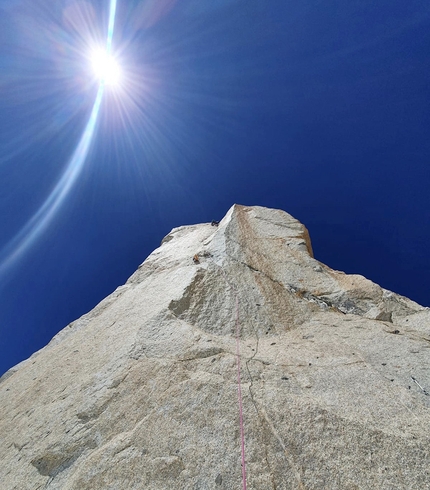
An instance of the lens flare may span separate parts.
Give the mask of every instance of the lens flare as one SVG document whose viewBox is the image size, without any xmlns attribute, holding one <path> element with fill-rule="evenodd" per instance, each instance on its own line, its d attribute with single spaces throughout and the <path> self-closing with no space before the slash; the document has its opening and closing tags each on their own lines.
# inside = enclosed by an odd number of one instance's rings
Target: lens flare
<svg viewBox="0 0 430 490">
<path fill-rule="evenodd" d="M 0 273 L 4 273 L 30 248 L 46 229 L 58 212 L 80 175 L 88 155 L 95 132 L 105 85 L 119 81 L 119 68 L 111 54 L 117 0 L 110 0 L 109 11 L 109 20 L 105 51 L 101 50 L 95 61 L 94 68 L 97 72 L 100 82 L 91 113 L 77 146 L 64 172 L 52 191 L 39 208 L 11 241 L 0 251 Z"/>
<path fill-rule="evenodd" d="M 20 231 L 6 246 L 1 255 L 7 255 L 0 264 L 0 273 L 4 272 L 7 268 L 11 266 L 15 260 L 19 258 L 42 233 L 47 227 L 56 214 L 64 200 L 77 180 L 83 168 L 88 153 L 95 129 L 103 92 L 103 85 L 100 85 L 91 114 L 84 131 L 65 171 L 55 187 L 43 204 L 33 216 Z"/>
</svg>

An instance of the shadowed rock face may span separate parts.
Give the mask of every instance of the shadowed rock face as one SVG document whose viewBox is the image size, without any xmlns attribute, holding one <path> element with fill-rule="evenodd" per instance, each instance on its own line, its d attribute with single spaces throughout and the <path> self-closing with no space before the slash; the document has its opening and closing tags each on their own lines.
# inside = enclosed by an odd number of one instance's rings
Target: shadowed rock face
<svg viewBox="0 0 430 490">
<path fill-rule="evenodd" d="M 430 310 L 384 289 L 361 276 L 334 271 L 314 259 L 307 229 L 284 211 L 234 205 L 217 227 L 205 224 L 175 228 L 127 282 L 85 316 L 63 329 L 46 347 L 4 375 L 0 384 L 0 487 L 6 490 L 188 489 L 193 490 L 242 488 L 241 449 L 237 389 L 236 312 L 239 316 L 241 376 L 247 483 L 249 489 L 364 489 L 430 489 L 429 435 L 430 415 L 429 404 Z"/>
</svg>

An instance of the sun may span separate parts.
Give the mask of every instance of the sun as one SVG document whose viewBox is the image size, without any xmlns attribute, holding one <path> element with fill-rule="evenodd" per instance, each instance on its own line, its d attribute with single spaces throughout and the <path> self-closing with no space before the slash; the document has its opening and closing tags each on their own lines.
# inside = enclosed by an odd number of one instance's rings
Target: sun
<svg viewBox="0 0 430 490">
<path fill-rule="evenodd" d="M 121 71 L 119 63 L 112 54 L 109 54 L 105 49 L 97 49 L 92 52 L 91 61 L 92 69 L 95 77 L 99 80 L 100 83 L 111 86 L 118 86 L 121 81 Z"/>
</svg>

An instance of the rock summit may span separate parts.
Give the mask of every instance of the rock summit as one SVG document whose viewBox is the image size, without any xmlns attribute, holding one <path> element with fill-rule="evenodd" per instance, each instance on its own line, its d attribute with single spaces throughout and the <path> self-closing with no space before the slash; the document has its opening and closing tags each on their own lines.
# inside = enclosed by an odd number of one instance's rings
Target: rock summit
<svg viewBox="0 0 430 490">
<path fill-rule="evenodd" d="M 430 348 L 430 310 L 381 287 L 363 277 L 332 270 L 314 258 L 307 229 L 290 215 L 280 210 L 234 205 L 220 222 L 179 227 L 172 230 L 127 282 L 85 315 L 66 327 L 44 348 L 6 373 L 0 381 L 0 487 L 4 490 L 171 490 L 175 489 L 330 490 L 422 490 L 430 487 Z"/>
</svg>

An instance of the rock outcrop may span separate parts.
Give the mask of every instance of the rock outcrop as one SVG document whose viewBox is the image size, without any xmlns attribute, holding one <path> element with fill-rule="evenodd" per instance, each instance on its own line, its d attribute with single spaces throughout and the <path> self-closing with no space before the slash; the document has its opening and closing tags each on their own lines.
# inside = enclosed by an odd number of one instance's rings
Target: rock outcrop
<svg viewBox="0 0 430 490">
<path fill-rule="evenodd" d="M 127 281 L 93 310 L 61 331 L 46 347 L 4 375 L 0 384 L 0 487 L 4 490 L 98 490 L 241 489 L 245 475 L 248 489 L 406 490 L 430 488 L 429 430 L 430 422 L 430 310 L 387 290 L 358 275 L 346 275 L 315 260 L 306 228 L 284 211 L 234 205 L 217 227 L 205 224 L 175 228 Z M 242 461 L 243 435 L 245 467 Z"/>
</svg>

